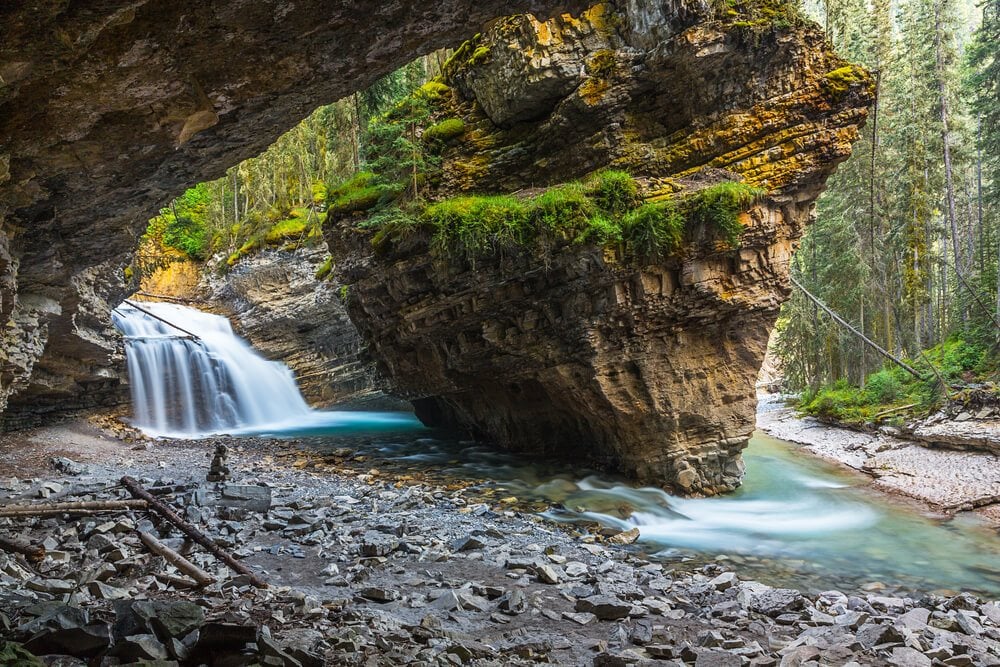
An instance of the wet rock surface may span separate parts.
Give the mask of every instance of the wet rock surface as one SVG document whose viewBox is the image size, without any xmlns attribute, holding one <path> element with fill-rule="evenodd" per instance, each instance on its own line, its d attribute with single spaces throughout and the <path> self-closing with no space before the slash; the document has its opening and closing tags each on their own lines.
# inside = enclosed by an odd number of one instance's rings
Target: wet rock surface
<svg viewBox="0 0 1000 667">
<path fill-rule="evenodd" d="M 442 486 L 371 468 L 363 472 L 316 467 L 290 443 L 257 440 L 229 441 L 232 482 L 206 483 L 212 449 L 211 444 L 158 441 L 132 451 L 127 471 L 271 584 L 258 590 L 197 547 L 187 552 L 181 535 L 146 511 L 79 516 L 0 518 L 0 535 L 44 545 L 48 554 L 40 563 L 0 551 L 0 656 L 15 642 L 38 654 L 67 655 L 108 665 L 155 659 L 164 664 L 411 664 L 748 665 L 1000 665 L 1000 605 L 967 594 L 948 597 L 869 591 L 830 591 L 807 595 L 746 580 L 714 563 L 690 572 L 653 562 L 597 533 L 563 529 L 508 505 L 488 502 L 460 485 Z M 76 476 L 64 473 L 65 459 L 34 469 L 32 477 L 0 478 L 2 503 L 126 498 L 117 482 L 124 470 L 89 461 Z M 143 548 L 136 531 L 147 530 L 216 577 L 216 584 L 195 590 L 181 573 Z M 59 486 L 47 499 L 39 500 L 39 489 Z"/>
<path fill-rule="evenodd" d="M 405 402 L 391 399 L 381 392 L 384 383 L 354 326 L 348 318 L 340 285 L 330 280 L 316 280 L 315 272 L 329 256 L 325 242 L 317 246 L 288 251 L 266 251 L 243 259 L 227 273 L 202 272 L 200 283 L 191 291 L 211 309 L 229 317 L 236 331 L 264 356 L 285 363 L 296 373 L 303 396 L 314 406 L 348 403 L 376 408 L 408 406 Z"/>
</svg>

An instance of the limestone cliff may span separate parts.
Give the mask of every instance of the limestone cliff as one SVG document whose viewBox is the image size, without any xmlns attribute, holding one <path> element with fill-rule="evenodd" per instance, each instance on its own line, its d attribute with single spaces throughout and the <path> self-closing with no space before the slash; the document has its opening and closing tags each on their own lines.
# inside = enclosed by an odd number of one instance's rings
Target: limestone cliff
<svg viewBox="0 0 1000 667">
<path fill-rule="evenodd" d="M 496 253 L 474 259 L 442 250 L 424 227 L 394 236 L 356 228 L 356 218 L 329 227 L 327 235 L 342 280 L 349 284 L 349 312 L 397 390 L 412 399 L 427 423 L 457 426 L 508 447 L 543 453 L 553 451 L 621 470 L 642 480 L 691 493 L 711 494 L 735 488 L 743 477 L 740 453 L 754 428 L 754 384 L 780 304 L 788 295 L 789 260 L 826 178 L 849 153 L 872 97 L 870 77 L 831 54 L 819 29 L 777 5 L 730 3 L 711 8 L 700 3 L 635 1 L 596 5 L 581 16 L 541 21 L 527 15 L 503 20 L 460 49 L 433 90 L 436 97 L 431 123 L 460 119 L 442 151 L 440 167 L 424 175 L 425 193 L 435 200 L 466 191 L 525 194 L 611 166 L 626 169 L 642 183 L 642 193 L 650 202 L 682 195 L 724 177 L 764 188 L 768 194 L 740 217 L 743 232 L 737 249 L 718 242 L 690 219 L 684 245 L 668 257 L 646 262 L 611 245 L 561 241 L 544 247 L 496 247 Z"/>
<path fill-rule="evenodd" d="M 405 403 L 381 394 L 382 382 L 356 329 L 347 316 L 342 287 L 326 275 L 316 276 L 330 257 L 325 241 L 296 248 L 270 249 L 247 256 L 224 272 L 217 267 L 224 262 L 218 257 L 208 262 L 196 262 L 179 253 L 151 244 L 142 250 L 145 258 L 156 267 L 143 276 L 135 300 L 174 301 L 225 316 L 230 320 L 236 333 L 247 340 L 263 356 L 283 363 L 293 370 L 303 395 L 312 406 L 351 405 L 406 407 Z"/>
<path fill-rule="evenodd" d="M 392 0 L 374 3 L 316 0 L 237 0 L 226 2 L 115 0 L 101 3 L 31 2 L 0 3 L 0 268 L 0 412 L 11 406 L 10 426 L 24 423 L 30 416 L 77 407 L 110 397 L 120 390 L 109 310 L 136 285 L 126 285 L 122 273 L 151 214 L 192 184 L 220 176 L 226 168 L 261 151 L 313 109 L 367 87 L 374 80 L 425 53 L 460 42 L 496 16 L 519 11 L 547 12 L 579 8 L 577 0 L 477 0 Z"/>
<path fill-rule="evenodd" d="M 284 362 L 294 371 L 304 397 L 315 407 L 346 403 L 383 406 L 395 403 L 381 393 L 381 381 L 354 326 L 348 318 L 340 284 L 327 280 L 316 280 L 315 273 L 329 255 L 324 243 L 319 247 L 285 251 L 267 251 L 244 259 L 225 275 L 205 274 L 199 284 L 197 294 L 214 310 L 229 317 L 238 333 L 246 338 L 263 356 Z"/>
</svg>

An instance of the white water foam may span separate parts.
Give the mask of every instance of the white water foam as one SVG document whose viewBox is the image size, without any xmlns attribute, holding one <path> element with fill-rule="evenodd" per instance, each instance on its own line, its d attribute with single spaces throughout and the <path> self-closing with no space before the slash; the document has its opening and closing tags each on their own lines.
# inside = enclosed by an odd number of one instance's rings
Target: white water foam
<svg viewBox="0 0 1000 667">
<path fill-rule="evenodd" d="M 317 431 L 410 429 L 418 425 L 410 414 L 312 410 L 301 396 L 292 372 L 283 364 L 264 359 L 244 340 L 236 336 L 226 318 L 184 306 L 165 303 L 144 302 L 135 307 L 126 302 L 113 311 L 115 326 L 125 335 L 128 368 L 134 411 L 134 424 L 148 434 L 157 437 L 199 438 L 224 433 L 239 435 L 259 434 L 297 436 Z"/>
</svg>

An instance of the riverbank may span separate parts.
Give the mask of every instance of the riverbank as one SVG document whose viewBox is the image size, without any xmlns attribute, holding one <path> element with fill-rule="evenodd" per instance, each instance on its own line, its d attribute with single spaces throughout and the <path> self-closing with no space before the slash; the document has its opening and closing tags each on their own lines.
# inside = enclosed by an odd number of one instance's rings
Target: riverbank
<svg viewBox="0 0 1000 667">
<path fill-rule="evenodd" d="M 863 432 L 824 424 L 815 419 L 798 417 L 794 409 L 786 406 L 781 395 L 761 394 L 757 420 L 758 428 L 774 437 L 803 445 L 810 453 L 867 474 L 873 479 L 872 486 L 885 492 L 904 496 L 924 503 L 934 511 L 949 515 L 965 511 L 972 511 L 986 520 L 1000 527 L 1000 456 L 995 452 L 930 446 L 928 442 L 920 442 L 879 432 Z M 957 422 L 953 431 L 963 430 L 962 438 L 976 438 L 973 422 Z M 948 424 L 938 423 L 932 426 L 940 441 L 950 430 Z M 981 437 L 993 438 L 991 431 Z"/>
<path fill-rule="evenodd" d="M 2 503 L 128 498 L 117 482 L 125 473 L 164 493 L 160 497 L 267 581 L 269 588 L 257 589 L 196 548 L 190 558 L 219 581 L 201 590 L 184 588 L 178 572 L 144 549 L 135 530 L 151 531 L 178 550 L 183 542 L 168 524 L 140 509 L 93 517 L 0 519 L 0 535 L 44 545 L 49 553 L 40 564 L 0 552 L 0 596 L 8 621 L 0 620 L 0 636 L 28 642 L 28 648 L 70 650 L 82 655 L 112 654 L 190 664 L 208 653 L 229 657 L 248 650 L 277 664 L 573 664 L 796 665 L 819 657 L 828 664 L 1000 664 L 1000 606 L 967 596 L 904 598 L 877 591 L 830 591 L 814 597 L 749 581 L 715 563 L 688 573 L 647 559 L 626 545 L 635 536 L 559 526 L 522 511 L 505 498 L 490 503 L 464 488 L 366 467 L 347 450 L 323 455 L 300 450 L 294 442 L 252 438 L 226 439 L 233 478 L 227 485 L 204 482 L 215 441 L 149 441 L 101 428 L 106 422 L 72 422 L 61 426 L 0 436 Z M 181 619 L 167 624 L 151 617 Z"/>
</svg>

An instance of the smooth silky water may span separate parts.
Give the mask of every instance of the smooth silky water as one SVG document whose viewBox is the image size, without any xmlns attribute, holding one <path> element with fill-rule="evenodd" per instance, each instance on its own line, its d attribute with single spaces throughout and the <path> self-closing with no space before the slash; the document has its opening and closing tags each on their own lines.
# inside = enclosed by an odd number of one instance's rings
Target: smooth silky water
<svg viewBox="0 0 1000 667">
<path fill-rule="evenodd" d="M 965 590 L 1000 599 L 1000 535 L 969 516 L 942 522 L 922 515 L 915 507 L 864 488 L 868 479 L 825 463 L 789 444 L 757 433 L 745 453 L 746 479 L 739 491 L 721 498 L 681 499 L 654 488 L 638 488 L 621 479 L 553 461 L 541 461 L 454 439 L 425 428 L 409 413 L 309 410 L 286 366 L 263 359 L 233 333 L 226 319 L 179 306 L 145 303 L 141 306 L 198 337 L 185 336 L 173 327 L 126 306 L 118 308 L 114 319 L 126 336 L 136 424 L 152 435 L 199 437 L 221 433 L 294 438 L 320 451 L 349 447 L 366 456 L 365 466 L 423 471 L 436 480 L 461 483 L 544 505 L 542 514 L 553 521 L 583 524 L 595 522 L 622 530 L 638 526 L 642 537 L 635 547 L 656 559 L 693 565 L 714 560 L 733 561 L 742 576 L 816 592 L 836 588 L 850 590 L 875 582 L 902 593 Z"/>
</svg>

